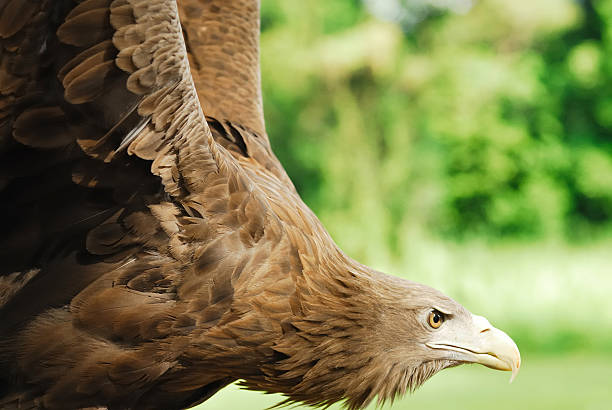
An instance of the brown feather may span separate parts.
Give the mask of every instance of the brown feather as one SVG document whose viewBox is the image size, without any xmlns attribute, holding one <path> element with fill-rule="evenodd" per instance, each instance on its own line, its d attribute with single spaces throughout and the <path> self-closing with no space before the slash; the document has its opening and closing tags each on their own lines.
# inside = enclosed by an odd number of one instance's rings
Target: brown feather
<svg viewBox="0 0 612 410">
<path fill-rule="evenodd" d="M 205 2 L 200 0 L 181 0 L 179 9 L 183 28 L 186 33 L 186 43 L 195 83 L 197 87 L 201 103 L 209 116 L 222 120 L 228 120 L 249 128 L 266 139 L 263 116 L 263 106 L 261 94 L 259 66 L 259 2 L 251 0 L 234 0 L 230 1 L 214 0 Z M 197 22 L 205 22 L 204 27 Z"/>
<path fill-rule="evenodd" d="M 31 0 L 10 0 L 3 2 L 5 4 L 0 6 L 0 8 L 3 8 L 1 17 L 0 18 L 0 36 L 4 38 L 10 37 L 18 32 L 28 21 L 36 9 L 33 5 Z"/>
<path fill-rule="evenodd" d="M 73 141 L 74 137 L 72 136 L 64 113 L 62 109 L 56 106 L 46 107 L 33 108 L 25 111 L 19 115 L 14 124 L 14 129 L 13 134 L 16 141 L 29 146 L 39 148 L 56 148 L 64 146 Z"/>
<path fill-rule="evenodd" d="M 108 18 L 109 14 L 109 9 L 104 7 L 89 9 L 89 6 L 98 5 L 93 3 L 97 3 L 97 0 L 89 0 L 80 4 L 81 10 L 68 16 L 63 24 L 58 28 L 57 33 L 59 40 L 66 44 L 73 45 L 79 47 L 88 47 L 109 38 L 111 32 Z M 77 6 L 73 11 L 78 10 Z"/>
<path fill-rule="evenodd" d="M 440 369 L 459 364 L 419 350 L 428 333 L 419 321 L 419 312 L 437 306 L 466 317 L 465 308 L 431 288 L 383 275 L 350 259 L 337 247 L 314 214 L 303 203 L 269 145 L 263 119 L 259 73 L 259 3 L 255 0 L 180 0 L 178 6 L 174 0 L 57 0 L 25 1 L 9 0 L 0 4 L 0 211 L 2 227 L 0 238 L 0 408 L 105 408 L 181 409 L 202 402 L 236 379 L 248 388 L 283 394 L 291 401 L 322 407 L 343 400 L 349 409 L 362 408 L 376 398 L 384 402 L 417 387 Z"/>
</svg>

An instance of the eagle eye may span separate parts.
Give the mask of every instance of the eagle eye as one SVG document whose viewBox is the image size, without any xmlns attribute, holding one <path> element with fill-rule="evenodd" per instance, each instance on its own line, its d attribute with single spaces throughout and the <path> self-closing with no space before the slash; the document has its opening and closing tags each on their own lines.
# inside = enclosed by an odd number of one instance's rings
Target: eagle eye
<svg viewBox="0 0 612 410">
<path fill-rule="evenodd" d="M 441 326 L 445 319 L 444 314 L 434 309 L 429 314 L 428 318 L 428 322 L 431 327 L 435 329 L 439 328 Z"/>
</svg>

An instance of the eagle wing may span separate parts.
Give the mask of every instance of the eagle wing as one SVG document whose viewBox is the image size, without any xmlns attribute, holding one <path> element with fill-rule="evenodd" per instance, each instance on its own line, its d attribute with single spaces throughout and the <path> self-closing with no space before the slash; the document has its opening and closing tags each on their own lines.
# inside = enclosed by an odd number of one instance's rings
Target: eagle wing
<svg viewBox="0 0 612 410">
<path fill-rule="evenodd" d="M 305 209 L 271 150 L 264 130 L 257 60 L 256 24 L 250 23 L 244 50 L 234 54 L 219 36 L 236 35 L 239 25 L 227 26 L 216 9 L 225 2 L 209 1 L 207 10 L 194 0 L 182 1 L 179 8 L 174 0 L 100 0 L 68 1 L 8 0 L 0 3 L 0 213 L 2 220 L 0 251 L 0 405 L 32 403 L 46 407 L 76 407 L 96 404 L 153 408 L 181 408 L 202 400 L 232 380 L 223 374 L 204 368 L 198 378 L 183 373 L 191 345 L 235 347 L 234 337 L 264 346 L 267 328 L 243 311 L 231 316 L 230 309 L 242 309 L 234 300 L 235 289 L 274 289 L 265 302 L 278 311 L 294 288 L 290 277 L 273 274 L 293 270 L 288 261 L 269 257 L 272 252 L 290 248 L 279 217 L 299 225 Z M 222 321 L 241 320 L 244 335 L 210 331 Z M 202 28 L 180 23 L 203 12 L 209 13 Z M 229 54 L 246 57 L 245 68 L 227 59 Z M 214 32 L 207 41 L 196 32 L 210 28 Z M 184 34 L 196 69 L 191 72 Z"/>
<path fill-rule="evenodd" d="M 199 0 L 180 0 L 179 9 L 190 64 L 195 85 L 215 141 L 229 150 L 239 160 L 246 158 L 257 163 L 255 167 L 262 167 L 284 183 L 284 189 L 295 191 L 293 184 L 273 152 L 265 129 L 260 76 L 259 51 L 260 24 L 258 0 L 212 0 L 204 3 Z"/>
</svg>

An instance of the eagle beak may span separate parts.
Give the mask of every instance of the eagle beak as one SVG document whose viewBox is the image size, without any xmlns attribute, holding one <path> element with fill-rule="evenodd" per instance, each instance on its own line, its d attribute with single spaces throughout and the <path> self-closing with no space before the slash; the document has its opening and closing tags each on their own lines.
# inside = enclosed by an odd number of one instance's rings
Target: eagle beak
<svg viewBox="0 0 612 410">
<path fill-rule="evenodd" d="M 442 341 L 426 343 L 429 348 L 453 351 L 452 358 L 463 362 L 478 363 L 493 369 L 508 371 L 512 371 L 511 383 L 518 373 L 521 362 L 520 353 L 514 341 L 504 332 L 494 327 L 483 316 L 472 315 L 472 326 L 468 326 L 469 330 L 464 328 L 459 331 L 452 331 L 452 325 Z"/>
</svg>

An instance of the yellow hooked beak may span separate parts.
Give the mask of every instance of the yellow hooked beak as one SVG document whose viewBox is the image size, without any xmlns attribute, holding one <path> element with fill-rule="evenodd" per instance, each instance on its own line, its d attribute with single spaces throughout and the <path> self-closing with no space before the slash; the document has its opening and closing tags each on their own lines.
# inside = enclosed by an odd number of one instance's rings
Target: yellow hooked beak
<svg viewBox="0 0 612 410">
<path fill-rule="evenodd" d="M 446 350 L 453 352 L 452 358 L 461 361 L 481 364 L 493 369 L 508 371 L 512 371 L 510 382 L 514 380 L 519 370 L 521 362 L 520 353 L 516 344 L 506 333 L 494 327 L 483 316 L 472 315 L 472 326 L 454 332 L 452 328 L 440 335 L 442 339 L 426 343 L 429 348 Z"/>
</svg>

